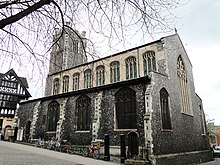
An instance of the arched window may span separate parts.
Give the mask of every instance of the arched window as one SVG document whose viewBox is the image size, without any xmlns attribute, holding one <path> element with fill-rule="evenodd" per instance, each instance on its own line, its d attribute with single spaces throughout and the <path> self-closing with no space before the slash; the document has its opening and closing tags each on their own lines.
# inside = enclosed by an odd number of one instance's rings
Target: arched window
<svg viewBox="0 0 220 165">
<path fill-rule="evenodd" d="M 87 96 L 83 95 L 79 97 L 76 101 L 76 106 L 77 112 L 76 110 L 77 124 L 77 130 L 80 131 L 90 130 L 91 121 L 90 117 L 91 103 L 91 99 Z"/>
<path fill-rule="evenodd" d="M 53 82 L 53 95 L 59 94 L 59 79 L 57 77 Z"/>
<path fill-rule="evenodd" d="M 79 73 L 75 73 L 73 76 L 73 90 L 79 90 L 79 86 L 80 74 Z"/>
<path fill-rule="evenodd" d="M 29 121 L 26 123 L 25 130 L 25 136 L 28 136 L 29 138 L 30 134 L 31 126 L 31 121 Z"/>
<path fill-rule="evenodd" d="M 79 47 L 79 41 L 77 40 L 73 40 L 73 42 L 72 46 L 73 52 L 78 53 Z"/>
<path fill-rule="evenodd" d="M 171 130 L 171 123 L 170 112 L 169 99 L 169 95 L 166 89 L 164 88 L 163 87 L 160 91 L 160 101 L 161 111 L 162 127 L 164 129 Z"/>
<path fill-rule="evenodd" d="M 127 58 L 125 62 L 126 64 L 126 79 L 132 79 L 137 77 L 137 71 L 136 62 L 136 58 L 134 57 L 130 57 L 128 58 Z"/>
<path fill-rule="evenodd" d="M 188 82 L 187 75 L 183 60 L 182 60 L 181 56 L 178 57 L 177 66 L 177 74 L 179 83 L 180 99 L 181 108 L 181 112 L 189 114 L 192 114 L 192 110 L 190 97 L 189 86 Z"/>
<path fill-rule="evenodd" d="M 206 133 L 205 121 L 205 117 L 204 112 L 202 106 L 203 105 L 199 105 L 199 107 L 200 113 L 199 111 L 200 115 L 201 125 L 202 134 L 205 135 Z"/>
<path fill-rule="evenodd" d="M 59 102 L 58 104 L 55 100 L 54 102 L 52 102 L 48 105 L 47 120 L 47 131 L 56 131 L 57 125 L 58 120 L 59 120 L 60 113 Z"/>
<path fill-rule="evenodd" d="M 156 71 L 156 65 L 155 52 L 153 51 L 147 51 L 149 52 L 145 52 L 147 53 L 143 55 L 143 62 L 144 74 L 145 76 L 149 74 L 151 70 L 152 71 Z"/>
<path fill-rule="evenodd" d="M 117 129 L 135 129 L 137 128 L 136 115 L 136 92 L 133 90 L 129 88 L 122 88 L 115 94 L 116 106 L 116 125 Z"/>
<path fill-rule="evenodd" d="M 98 66 L 96 69 L 96 85 L 98 86 L 106 84 L 105 83 L 105 70 L 104 66 L 100 65 L 102 66 Z"/>
<path fill-rule="evenodd" d="M 68 92 L 69 88 L 69 76 L 64 76 L 63 79 L 63 93 Z"/>
<path fill-rule="evenodd" d="M 84 88 L 88 88 L 92 87 L 92 78 L 91 69 L 88 69 L 84 71 Z"/>
<path fill-rule="evenodd" d="M 118 61 L 114 61 L 110 63 L 110 83 L 112 83 L 120 81 L 120 65 Z"/>
</svg>

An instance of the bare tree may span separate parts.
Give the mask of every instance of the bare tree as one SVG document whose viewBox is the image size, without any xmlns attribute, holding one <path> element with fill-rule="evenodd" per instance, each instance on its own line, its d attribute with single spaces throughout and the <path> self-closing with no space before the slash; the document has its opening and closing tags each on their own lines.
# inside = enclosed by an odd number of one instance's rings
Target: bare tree
<svg viewBox="0 0 220 165">
<path fill-rule="evenodd" d="M 176 17 L 172 14 L 172 10 L 181 5 L 179 0 L 96 0 L 4 0 L 0 2 L 0 59 L 2 63 L 0 64 L 3 68 L 5 62 L 11 66 L 15 63 L 23 67 L 26 67 L 32 63 L 32 70 L 38 68 L 39 72 L 43 73 L 47 64 L 48 54 L 52 45 L 52 36 L 55 32 L 56 27 L 65 30 L 65 22 L 70 22 L 73 29 L 83 30 L 87 32 L 87 38 L 91 39 L 95 45 L 97 45 L 105 40 L 108 47 L 112 48 L 120 44 L 125 45 L 127 41 L 138 34 L 142 34 L 142 39 L 146 36 L 153 36 L 155 33 L 168 32 L 174 28 L 173 24 Z"/>
</svg>

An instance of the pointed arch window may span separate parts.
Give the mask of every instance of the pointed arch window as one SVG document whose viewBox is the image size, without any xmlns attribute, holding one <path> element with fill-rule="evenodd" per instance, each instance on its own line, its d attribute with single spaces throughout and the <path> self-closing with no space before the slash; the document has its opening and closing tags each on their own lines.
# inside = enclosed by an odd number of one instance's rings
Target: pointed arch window
<svg viewBox="0 0 220 165">
<path fill-rule="evenodd" d="M 56 131 L 57 125 L 57 123 L 59 119 L 60 113 L 59 103 L 55 101 L 53 102 L 52 102 L 48 105 L 47 120 L 47 131 Z"/>
<path fill-rule="evenodd" d="M 184 63 L 181 57 L 181 56 L 178 57 L 177 66 L 177 73 L 179 85 L 180 96 L 181 112 L 183 113 L 190 114 L 191 116 L 192 112 L 192 107 L 190 97 L 189 87 L 187 75 Z"/>
<path fill-rule="evenodd" d="M 79 73 L 75 73 L 73 76 L 73 88 L 74 92 L 75 90 L 79 90 L 79 87 L 80 75 Z"/>
<path fill-rule="evenodd" d="M 163 87 L 160 91 L 160 100 L 161 112 L 162 128 L 167 130 L 171 130 L 172 129 L 171 126 L 170 108 L 169 101 L 169 95 L 166 89 L 164 88 Z"/>
<path fill-rule="evenodd" d="M 145 52 L 147 53 L 143 55 L 143 62 L 144 72 L 144 76 L 148 75 L 151 71 L 156 71 L 156 65 L 155 52 L 153 51 L 147 51 L 149 52 Z"/>
<path fill-rule="evenodd" d="M 137 73 L 136 58 L 134 57 L 131 57 L 127 58 L 125 62 L 126 64 L 126 79 L 132 79 L 137 77 Z"/>
<path fill-rule="evenodd" d="M 63 93 L 68 92 L 69 88 L 69 76 L 64 76 L 63 79 Z"/>
<path fill-rule="evenodd" d="M 202 134 L 205 135 L 206 133 L 205 121 L 205 117 L 204 112 L 202 106 L 203 105 L 199 105 L 200 114 L 201 126 Z"/>
<path fill-rule="evenodd" d="M 85 69 L 84 76 L 84 88 L 88 88 L 92 87 L 92 78 L 91 69 L 87 69 L 86 71 Z"/>
<path fill-rule="evenodd" d="M 73 40 L 73 45 L 72 43 L 73 48 L 72 46 L 73 52 L 78 53 L 79 49 L 79 41 L 77 40 Z"/>
<path fill-rule="evenodd" d="M 83 95 L 79 97 L 76 101 L 76 106 L 77 112 L 76 110 L 77 124 L 77 130 L 79 131 L 83 131 L 90 130 L 91 121 L 90 117 L 91 105 L 91 99 L 87 96 Z"/>
<path fill-rule="evenodd" d="M 98 86 L 106 84 L 105 83 L 105 68 L 102 64 L 100 67 L 99 65 L 96 69 L 96 85 Z"/>
<path fill-rule="evenodd" d="M 60 79 L 56 78 L 53 83 L 53 95 L 59 94 L 59 80 Z"/>
<path fill-rule="evenodd" d="M 114 61 L 110 63 L 110 83 L 112 83 L 120 81 L 120 63 L 118 61 Z"/>
<path fill-rule="evenodd" d="M 116 106 L 116 127 L 118 129 L 135 129 L 137 128 L 136 111 L 136 92 L 133 90 L 129 88 L 122 88 L 115 94 Z"/>
</svg>

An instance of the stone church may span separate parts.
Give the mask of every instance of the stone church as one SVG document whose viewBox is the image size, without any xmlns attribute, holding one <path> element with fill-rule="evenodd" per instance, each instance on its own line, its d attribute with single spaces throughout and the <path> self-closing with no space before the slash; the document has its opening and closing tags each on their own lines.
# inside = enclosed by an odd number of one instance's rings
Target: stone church
<svg viewBox="0 0 220 165">
<path fill-rule="evenodd" d="M 183 165 L 210 161 L 212 158 L 206 128 L 202 99 L 195 93 L 195 89 L 191 62 L 185 50 L 178 34 L 167 36 L 153 42 L 149 43 L 90 62 L 87 62 L 85 50 L 86 45 L 85 32 L 80 33 L 78 32 L 74 33 L 66 29 L 66 33 L 62 37 L 54 46 L 51 55 L 49 72 L 47 77 L 46 84 L 45 96 L 38 99 L 20 102 L 17 115 L 20 121 L 19 128 L 26 129 L 24 137 L 32 139 L 40 137 L 46 139 L 52 137 L 59 139 L 66 139 L 71 140 L 72 144 L 81 145 L 89 144 L 97 139 L 103 139 L 107 133 L 110 138 L 110 154 L 120 155 L 120 135 L 124 134 L 126 138 L 127 151 L 127 157 L 132 158 L 145 159 L 156 165 L 173 164 Z M 54 37 L 56 39 L 60 32 L 58 30 Z"/>
</svg>

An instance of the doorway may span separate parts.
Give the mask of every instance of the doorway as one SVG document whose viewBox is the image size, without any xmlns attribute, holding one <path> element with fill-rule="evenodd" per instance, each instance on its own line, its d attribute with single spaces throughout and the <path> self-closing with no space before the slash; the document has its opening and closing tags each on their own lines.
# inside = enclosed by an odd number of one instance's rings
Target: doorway
<svg viewBox="0 0 220 165">
<path fill-rule="evenodd" d="M 139 141 L 138 134 L 135 132 L 131 132 L 129 133 L 128 134 L 128 158 L 134 159 L 138 156 L 139 152 L 138 147 L 139 149 Z"/>
</svg>

